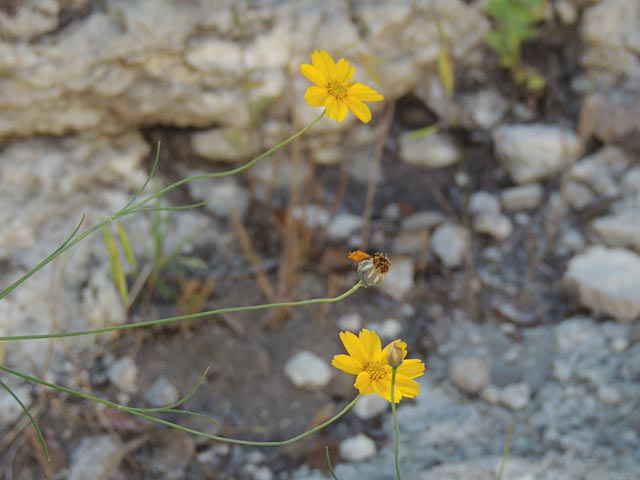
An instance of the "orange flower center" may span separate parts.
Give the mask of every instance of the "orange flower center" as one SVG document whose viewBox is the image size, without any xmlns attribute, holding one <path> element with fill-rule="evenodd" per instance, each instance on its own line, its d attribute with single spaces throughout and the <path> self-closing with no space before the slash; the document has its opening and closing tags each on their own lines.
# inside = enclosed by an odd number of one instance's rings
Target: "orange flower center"
<svg viewBox="0 0 640 480">
<path fill-rule="evenodd" d="M 364 369 L 369 375 L 372 380 L 379 380 L 386 377 L 387 373 L 386 364 L 381 362 L 373 362 L 369 361 L 364 365 Z"/>
<path fill-rule="evenodd" d="M 347 85 L 338 81 L 334 80 L 330 81 L 327 87 L 328 94 L 338 100 L 342 101 L 346 98 L 348 93 L 347 89 Z"/>
</svg>

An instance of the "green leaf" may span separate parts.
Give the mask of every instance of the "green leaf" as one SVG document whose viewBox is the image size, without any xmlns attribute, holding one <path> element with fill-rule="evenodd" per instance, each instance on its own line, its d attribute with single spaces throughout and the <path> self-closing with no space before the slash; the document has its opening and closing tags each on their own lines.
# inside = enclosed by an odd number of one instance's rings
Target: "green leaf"
<svg viewBox="0 0 640 480">
<path fill-rule="evenodd" d="M 122 300 L 125 305 L 128 303 L 128 290 L 126 281 L 126 277 L 114 237 L 106 225 L 103 225 L 102 230 L 103 238 L 106 246 L 109 260 L 113 284 L 119 292 Z"/>
<path fill-rule="evenodd" d="M 135 257 L 127 234 L 125 230 L 119 222 L 116 222 L 116 226 L 119 239 L 125 258 L 128 264 L 135 267 L 136 263 Z"/>
<path fill-rule="evenodd" d="M 410 131 L 407 135 L 407 138 L 412 139 L 417 139 L 425 137 L 434 133 L 439 130 L 439 125 L 435 124 L 433 125 L 414 130 Z"/>
</svg>

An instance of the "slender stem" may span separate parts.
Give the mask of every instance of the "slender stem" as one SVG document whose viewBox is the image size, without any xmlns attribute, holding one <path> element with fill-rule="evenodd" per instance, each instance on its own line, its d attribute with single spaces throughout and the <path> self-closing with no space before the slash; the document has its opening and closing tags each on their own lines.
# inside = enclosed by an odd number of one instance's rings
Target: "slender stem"
<svg viewBox="0 0 640 480">
<path fill-rule="evenodd" d="M 132 329 L 164 324 L 186 320 L 195 319 L 228 313 L 262 310 L 271 308 L 292 307 L 324 303 L 334 303 L 342 300 L 353 294 L 359 289 L 365 286 L 363 282 L 360 281 L 340 296 L 325 298 L 318 298 L 298 301 L 263 304 L 250 306 L 232 307 L 224 308 L 191 314 L 177 316 L 129 324 L 117 325 L 96 329 L 57 333 L 47 334 L 24 335 L 12 336 L 0 336 L 0 341 L 11 341 L 34 340 L 71 337 L 97 334 L 115 331 Z"/>
<path fill-rule="evenodd" d="M 143 205 L 161 196 L 171 190 L 186 183 L 199 179 L 224 177 L 236 174 L 248 169 L 258 162 L 294 140 L 305 133 L 324 117 L 325 111 L 324 111 L 306 126 L 280 143 L 256 157 L 252 160 L 237 168 L 221 172 L 196 175 L 184 178 L 154 193 L 134 204 L 130 206 L 129 210 L 134 210 Z"/>
<path fill-rule="evenodd" d="M 329 472 L 333 480 L 338 480 L 338 479 L 333 468 L 333 467 L 330 456 L 329 447 L 325 445 L 325 457 L 326 459 Z"/>
<path fill-rule="evenodd" d="M 71 236 L 59 247 L 47 257 L 31 269 L 25 274 L 0 292 L 0 299 L 2 299 L 60 255 L 74 246 L 85 238 L 101 228 L 105 225 L 121 217 L 135 213 L 139 213 L 143 205 L 184 184 L 198 179 L 223 177 L 232 175 L 242 172 L 289 143 L 303 134 L 316 124 L 324 117 L 325 110 L 320 115 L 309 124 L 285 140 L 241 166 L 227 171 L 221 172 L 197 175 L 184 178 L 154 193 L 135 203 L 130 201 L 122 209 L 89 228 L 77 237 L 74 238 L 77 228 Z M 140 190 L 134 197 L 134 200 L 140 194 Z"/>
<path fill-rule="evenodd" d="M 107 406 L 153 422 L 159 424 L 185 432 L 209 439 L 227 443 L 243 445 L 260 446 L 281 446 L 291 444 L 324 428 L 340 418 L 344 415 L 359 401 L 361 394 L 356 397 L 334 416 L 318 425 L 298 435 L 282 441 L 254 441 L 230 438 L 210 434 L 186 427 L 149 415 L 145 414 L 134 408 L 124 406 L 98 397 L 45 381 L 39 378 L 0 365 L 0 370 L 15 376 L 46 387 Z"/>
<path fill-rule="evenodd" d="M 31 414 L 29 410 L 11 388 L 7 385 L 4 382 L 0 381 L 0 387 L 4 388 L 13 398 L 18 404 L 21 408 L 29 420 L 36 432 L 39 440 L 43 448 L 45 455 L 50 462 L 51 458 L 50 453 L 43 435 L 42 432 L 33 416 Z"/>
<path fill-rule="evenodd" d="M 502 480 L 508 456 L 509 455 L 511 438 L 513 430 L 513 425 L 509 423 L 507 434 L 507 436 L 504 448 L 503 453 L 502 461 L 498 477 L 498 480 Z"/>
<path fill-rule="evenodd" d="M 396 476 L 398 480 L 401 480 L 400 466 L 399 461 L 399 424 L 397 414 L 395 399 L 395 382 L 396 378 L 397 366 L 392 366 L 391 393 L 391 404 L 394 421 L 395 443 L 394 452 L 395 464 Z"/>
</svg>

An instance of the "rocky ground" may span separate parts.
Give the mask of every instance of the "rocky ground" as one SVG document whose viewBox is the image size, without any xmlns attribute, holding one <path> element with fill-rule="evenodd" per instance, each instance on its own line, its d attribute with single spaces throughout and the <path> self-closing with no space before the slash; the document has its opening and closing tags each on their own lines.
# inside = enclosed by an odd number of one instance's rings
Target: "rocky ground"
<svg viewBox="0 0 640 480">
<path fill-rule="evenodd" d="M 185 425 L 226 436 L 268 440 L 292 437 L 339 409 L 355 395 L 351 378 L 330 368 L 331 356 L 342 351 L 337 332 L 374 327 L 386 342 L 400 336 L 427 365 L 420 396 L 399 406 L 404 479 L 496 479 L 509 425 L 514 427 L 505 479 L 640 479 L 640 143 L 640 0 L 560 0 L 549 3 L 538 37 L 526 43 L 522 56 L 542 72 L 548 84 L 543 93 L 533 94 L 516 86 L 482 41 L 491 25 L 481 2 L 450 0 L 330 3 L 312 2 L 203 2 L 153 1 L 32 0 L 0 4 L 0 283 L 7 286 L 57 247 L 85 214 L 86 227 L 117 211 L 146 180 L 158 141 L 163 142 L 154 189 L 189 175 L 232 168 L 290 135 L 320 113 L 303 102 L 306 81 L 297 71 L 315 47 L 354 62 L 357 80 L 369 82 L 385 95 L 369 125 L 324 119 L 299 141 L 238 176 L 194 182 L 163 197 L 162 205 L 179 205 L 208 200 L 206 207 L 164 215 L 143 214 L 123 219 L 138 262 L 127 267 L 130 290 L 142 286 L 132 305 L 123 305 L 111 279 L 107 252 L 100 234 L 89 237 L 0 302 L 0 336 L 102 327 L 221 307 L 339 295 L 358 280 L 345 252 L 360 247 L 388 251 L 394 265 L 382 288 L 362 290 L 334 306 L 308 306 L 287 311 L 231 314 L 168 327 L 62 340 L 5 343 L 0 351 L 4 365 L 125 404 L 159 406 L 176 401 L 210 367 L 206 380 L 186 406 L 222 420 L 218 426 L 193 417 L 180 420 Z M 327 479 L 324 446 L 329 446 L 339 479 L 393 479 L 393 423 L 387 403 L 371 395 L 325 433 L 283 448 L 261 449 L 218 444 L 150 425 L 117 412 L 2 375 L 40 422 L 53 456 L 48 463 L 13 397 L 0 393 L 0 478 L 96 478 Z M 437 72 L 439 23 L 446 32 L 456 74 L 455 95 L 448 100 Z M 419 137 L 415 129 L 440 124 L 439 132 Z M 158 253 L 169 261 L 156 272 Z"/>
</svg>

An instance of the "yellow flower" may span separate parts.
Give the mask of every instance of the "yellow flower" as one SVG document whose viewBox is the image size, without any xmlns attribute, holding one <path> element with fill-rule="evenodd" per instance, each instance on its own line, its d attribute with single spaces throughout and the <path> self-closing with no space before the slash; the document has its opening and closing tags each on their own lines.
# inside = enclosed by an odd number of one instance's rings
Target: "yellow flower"
<svg viewBox="0 0 640 480">
<path fill-rule="evenodd" d="M 425 364 L 420 359 L 405 359 L 407 354 L 406 343 L 400 340 L 395 340 L 382 349 L 379 336 L 374 332 L 367 329 L 362 329 L 358 336 L 350 332 L 340 332 L 340 338 L 349 355 L 341 354 L 334 356 L 332 365 L 341 370 L 357 376 L 354 386 L 363 394 L 377 393 L 390 402 L 392 367 L 388 363 L 388 351 L 392 345 L 396 345 L 402 352 L 402 363 L 397 367 L 394 392 L 394 399 L 397 404 L 403 397 L 414 398 L 419 394 L 419 384 L 413 379 L 424 374 Z"/>
<path fill-rule="evenodd" d="M 368 123 L 371 119 L 371 112 L 369 108 L 364 102 L 382 101 L 384 97 L 372 88 L 359 82 L 350 82 L 355 70 L 346 59 L 340 58 L 336 64 L 332 58 L 325 50 L 314 50 L 311 56 L 312 64 L 301 64 L 300 69 L 302 74 L 315 84 L 307 88 L 304 98 L 312 106 L 325 106 L 327 116 L 341 122 L 346 116 L 349 109 L 363 122 Z"/>
</svg>

